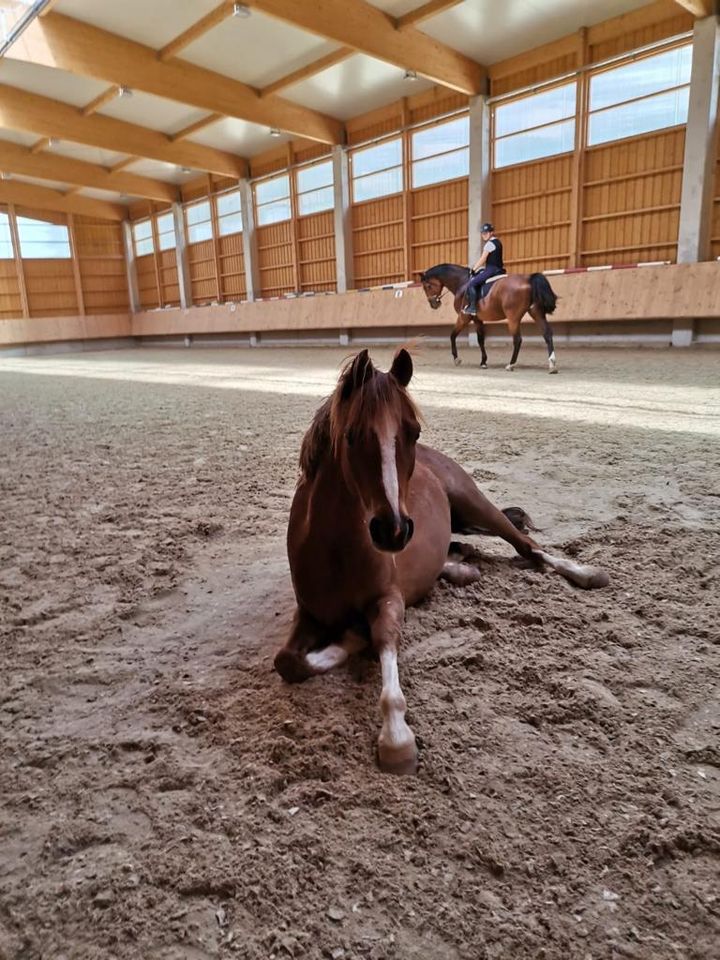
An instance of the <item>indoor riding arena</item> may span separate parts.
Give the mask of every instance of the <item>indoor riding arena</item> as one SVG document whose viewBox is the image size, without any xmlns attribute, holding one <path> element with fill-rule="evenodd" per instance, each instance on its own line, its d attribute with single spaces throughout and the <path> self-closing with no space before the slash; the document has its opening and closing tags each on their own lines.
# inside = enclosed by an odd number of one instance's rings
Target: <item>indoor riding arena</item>
<svg viewBox="0 0 720 960">
<path fill-rule="evenodd" d="M 9 0 L 0 14 L 0 960 L 716 960 L 720 955 L 720 353 L 720 17 L 714 0 L 246 0 Z"/>
</svg>

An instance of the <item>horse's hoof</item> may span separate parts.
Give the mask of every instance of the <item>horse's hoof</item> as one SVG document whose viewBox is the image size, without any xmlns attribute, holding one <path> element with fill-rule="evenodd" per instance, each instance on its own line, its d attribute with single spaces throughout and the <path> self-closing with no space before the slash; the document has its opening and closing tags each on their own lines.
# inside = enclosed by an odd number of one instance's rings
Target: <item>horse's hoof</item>
<svg viewBox="0 0 720 960">
<path fill-rule="evenodd" d="M 414 736 L 407 743 L 397 747 L 382 743 L 378 743 L 378 764 L 382 772 L 397 775 L 413 775 L 417 774 L 418 756 Z"/>
<path fill-rule="evenodd" d="M 553 367 L 548 370 L 549 374 L 558 374 L 559 371 L 557 367 Z"/>
<path fill-rule="evenodd" d="M 488 367 L 487 363 L 481 363 L 480 368 L 481 369 L 487 369 Z"/>
<path fill-rule="evenodd" d="M 282 648 L 275 657 L 274 662 L 274 668 L 286 683 L 298 683 L 303 681 L 314 675 L 313 671 L 309 668 L 304 658 L 297 654 L 286 648 Z"/>
<path fill-rule="evenodd" d="M 507 366 L 506 364 L 505 370 L 508 371 L 513 372 L 515 368 L 514 364 L 508 364 Z"/>
<path fill-rule="evenodd" d="M 585 589 L 598 589 L 607 586 L 610 582 L 610 578 L 607 572 L 599 568 L 588 568 L 593 572 L 590 572 Z"/>
<path fill-rule="evenodd" d="M 462 361 L 459 357 L 455 357 L 457 358 L 454 358 L 454 365 L 457 366 L 461 365 Z"/>
</svg>

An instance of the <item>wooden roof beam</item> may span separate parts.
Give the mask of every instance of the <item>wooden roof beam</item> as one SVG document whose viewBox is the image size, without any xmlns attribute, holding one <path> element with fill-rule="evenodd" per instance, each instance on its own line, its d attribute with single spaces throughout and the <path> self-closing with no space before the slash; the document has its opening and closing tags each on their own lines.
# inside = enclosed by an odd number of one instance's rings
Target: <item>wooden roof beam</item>
<svg viewBox="0 0 720 960">
<path fill-rule="evenodd" d="M 345 60 L 357 52 L 352 47 L 344 46 L 277 80 L 260 90 L 260 95 L 264 97 L 275 94 L 279 91 L 302 81 Z"/>
<path fill-rule="evenodd" d="M 83 117 L 75 106 L 0 83 L 0 126 L 32 132 L 42 137 L 62 139 L 136 157 L 145 157 L 190 168 L 233 177 L 242 177 L 247 165 L 245 159 L 233 154 L 189 142 L 171 143 L 166 134 L 99 114 Z"/>
<path fill-rule="evenodd" d="M 171 58 L 165 62 L 158 60 L 156 51 L 144 45 L 58 13 L 53 13 L 42 19 L 33 21 L 12 47 L 11 54 L 16 58 L 97 78 L 112 84 L 129 87 L 209 111 L 278 129 L 313 140 L 331 144 L 344 142 L 344 125 L 336 119 L 276 97 L 261 98 L 255 89 L 228 77 L 179 59 Z"/>
<path fill-rule="evenodd" d="M 696 18 L 703 18 L 711 15 L 717 12 L 718 8 L 718 3 L 714 0 L 675 0 L 676 3 Z"/>
<path fill-rule="evenodd" d="M 112 85 L 79 110 L 83 116 L 89 116 L 96 112 L 108 103 L 113 101 L 119 96 L 120 88 L 116 85 Z"/>
<path fill-rule="evenodd" d="M 159 60 L 164 61 L 176 56 L 185 48 L 216 26 L 232 15 L 234 3 L 230 2 L 223 2 L 171 41 L 159 51 L 157 55 Z"/>
<path fill-rule="evenodd" d="M 172 134 L 168 134 L 168 139 L 173 142 L 184 139 L 223 119 L 225 115 L 213 113 L 191 124 Z"/>
<path fill-rule="evenodd" d="M 31 150 L 13 143 L 0 140 L 0 169 L 26 176 L 61 181 L 77 186 L 113 191 L 123 194 L 168 202 L 177 199 L 178 191 L 176 185 L 131 173 L 111 172 L 105 167 L 58 154 L 44 155 L 33 154 Z"/>
<path fill-rule="evenodd" d="M 127 218 L 128 210 L 125 206 L 98 199 L 66 194 L 52 189 L 18 181 L 0 180 L 0 203 L 12 203 L 32 208 L 77 214 L 90 217 L 120 221 Z"/>
<path fill-rule="evenodd" d="M 246 0 L 246 5 L 278 19 L 406 70 L 411 70 L 439 84 L 471 96 L 485 91 L 488 73 L 483 66 L 410 26 L 399 30 L 395 20 L 365 0 L 326 0 L 322 3 L 291 0 Z"/>
<path fill-rule="evenodd" d="M 423 21 L 444 11 L 460 4 L 464 0 L 428 0 L 424 5 L 401 16 L 396 19 L 396 28 L 402 30 L 415 25 Z"/>
</svg>

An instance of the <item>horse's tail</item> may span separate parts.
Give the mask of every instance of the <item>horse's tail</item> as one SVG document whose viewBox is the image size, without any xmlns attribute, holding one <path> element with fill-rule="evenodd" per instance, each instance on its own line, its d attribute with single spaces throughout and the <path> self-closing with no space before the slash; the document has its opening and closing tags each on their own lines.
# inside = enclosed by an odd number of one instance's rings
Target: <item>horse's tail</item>
<svg viewBox="0 0 720 960">
<path fill-rule="evenodd" d="M 541 273 L 532 273 L 529 278 L 531 287 L 531 303 L 537 304 L 546 315 L 551 314 L 555 311 L 558 298 L 545 276 Z"/>
</svg>

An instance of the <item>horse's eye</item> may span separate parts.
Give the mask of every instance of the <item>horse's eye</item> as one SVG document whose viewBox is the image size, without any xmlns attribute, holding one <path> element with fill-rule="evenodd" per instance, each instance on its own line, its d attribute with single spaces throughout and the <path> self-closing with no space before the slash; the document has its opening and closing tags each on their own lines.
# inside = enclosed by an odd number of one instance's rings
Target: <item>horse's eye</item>
<svg viewBox="0 0 720 960">
<path fill-rule="evenodd" d="M 421 434 L 421 430 L 419 426 L 408 426 L 408 435 L 412 442 L 417 442 Z"/>
</svg>

